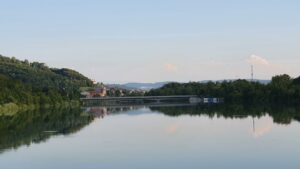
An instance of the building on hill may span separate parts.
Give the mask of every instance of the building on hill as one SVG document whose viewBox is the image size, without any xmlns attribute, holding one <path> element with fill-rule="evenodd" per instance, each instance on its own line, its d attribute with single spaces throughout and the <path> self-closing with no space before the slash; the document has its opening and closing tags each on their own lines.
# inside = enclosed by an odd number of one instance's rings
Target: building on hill
<svg viewBox="0 0 300 169">
<path fill-rule="evenodd" d="M 95 91 L 91 94 L 93 94 L 95 98 L 95 96 L 98 97 L 105 97 L 107 95 L 107 91 L 106 87 L 97 87 L 99 88 L 95 88 Z"/>
<path fill-rule="evenodd" d="M 98 87 L 90 91 L 81 92 L 82 97 L 90 98 L 95 97 L 103 97 L 107 96 L 107 89 L 104 87 Z"/>
</svg>

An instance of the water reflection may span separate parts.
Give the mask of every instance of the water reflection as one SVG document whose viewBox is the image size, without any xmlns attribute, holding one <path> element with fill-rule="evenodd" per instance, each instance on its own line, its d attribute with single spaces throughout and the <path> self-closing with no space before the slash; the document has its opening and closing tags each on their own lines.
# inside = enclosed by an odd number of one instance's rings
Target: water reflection
<svg viewBox="0 0 300 169">
<path fill-rule="evenodd" d="M 0 154 L 9 149 L 16 149 L 21 146 L 24 145 L 30 146 L 33 143 L 40 143 L 45 141 L 52 136 L 61 134 L 66 135 L 77 132 L 92 121 L 93 117 L 89 114 L 84 114 L 79 107 L 78 109 L 50 109 L 31 111 L 24 112 L 20 112 L 12 116 L 0 116 Z"/>
<path fill-rule="evenodd" d="M 287 125 L 294 121 L 300 121 L 300 108 L 295 106 L 293 107 L 267 106 L 233 105 L 207 105 L 169 104 L 162 104 L 149 106 L 141 105 L 113 106 L 107 107 L 103 106 L 97 107 L 90 107 L 73 109 L 35 110 L 37 111 L 20 112 L 13 116 L 0 116 L 0 153 L 7 151 L 5 150 L 16 149 L 23 145 L 29 146 L 33 143 L 39 143 L 47 141 L 50 137 L 60 135 L 68 135 L 76 132 L 80 130 L 85 126 L 89 124 L 96 118 L 104 118 L 110 115 L 126 114 L 133 115 L 152 112 L 164 114 L 165 116 L 179 117 L 183 115 L 194 116 L 206 116 L 211 119 L 215 118 L 236 119 L 244 119 L 249 118 L 251 121 L 253 138 L 257 138 L 261 137 L 272 130 L 274 123 Z M 173 124 L 166 127 L 164 131 L 168 134 L 176 134 L 180 128 L 180 124 Z"/>
<path fill-rule="evenodd" d="M 127 169 L 150 168 L 178 169 L 183 168 L 211 168 L 215 169 L 230 168 L 245 168 L 249 169 L 256 168 L 299 168 L 298 155 L 300 151 L 299 145 L 299 108 L 295 107 L 235 105 L 222 105 L 154 105 L 148 106 L 138 105 L 101 107 L 89 107 L 80 109 L 48 110 L 21 112 L 13 116 L 0 116 L 0 143 L 2 151 L 0 155 L 0 168 L 11 169 L 21 168 L 28 169 L 42 169 L 63 168 L 67 169 L 96 168 L 123 168 Z"/>
<path fill-rule="evenodd" d="M 139 105 L 127 106 L 113 106 L 107 107 L 103 106 L 97 107 L 91 107 L 85 108 L 85 112 L 89 113 L 95 117 L 99 117 L 103 118 L 107 115 L 112 114 L 125 113 L 132 110 L 143 109 L 148 108 L 154 112 L 162 113 L 168 116 L 178 116 L 182 115 L 199 116 L 207 116 L 211 118 L 217 118 L 221 117 L 233 119 L 242 119 L 250 117 L 259 119 L 260 118 L 267 115 L 272 117 L 274 123 L 283 124 L 289 125 L 293 120 L 295 121 L 300 121 L 300 107 L 295 106 L 291 107 L 280 106 L 272 105 L 265 106 L 251 105 L 227 105 L 223 104 L 219 105 L 198 105 L 182 104 L 180 105 L 176 104 L 172 105 L 168 104 L 160 104 L 162 105 L 148 106 Z"/>
</svg>

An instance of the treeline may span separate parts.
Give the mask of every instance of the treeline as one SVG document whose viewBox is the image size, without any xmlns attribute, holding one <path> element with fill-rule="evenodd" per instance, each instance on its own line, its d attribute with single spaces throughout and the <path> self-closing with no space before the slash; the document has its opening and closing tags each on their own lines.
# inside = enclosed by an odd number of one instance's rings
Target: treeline
<svg viewBox="0 0 300 169">
<path fill-rule="evenodd" d="M 271 82 L 268 84 L 264 84 L 257 82 L 253 82 L 245 80 L 228 81 L 220 82 L 216 82 L 200 83 L 196 82 L 182 83 L 171 83 L 167 84 L 161 88 L 151 90 L 145 94 L 149 96 L 172 95 L 197 95 L 201 97 L 221 97 L 225 99 L 225 102 L 242 103 L 295 103 L 293 104 L 300 103 L 300 77 L 293 79 L 288 75 L 284 74 L 273 77 Z"/>
<path fill-rule="evenodd" d="M 92 86 L 93 84 L 91 80 L 77 72 L 73 70 L 67 69 L 58 69 L 50 68 L 43 63 L 35 62 L 30 62 L 27 60 L 22 61 L 15 58 L 4 57 L 0 55 L 0 106 L 2 105 L 11 103 L 16 104 L 41 104 L 39 105 L 48 104 L 53 104 L 60 103 L 73 100 L 78 100 L 80 96 L 79 88 L 83 86 Z"/>
</svg>

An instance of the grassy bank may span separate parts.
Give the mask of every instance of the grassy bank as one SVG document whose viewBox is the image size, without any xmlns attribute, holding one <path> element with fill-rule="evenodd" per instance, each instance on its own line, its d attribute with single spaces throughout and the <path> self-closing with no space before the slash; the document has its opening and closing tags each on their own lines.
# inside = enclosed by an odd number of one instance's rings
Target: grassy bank
<svg viewBox="0 0 300 169">
<path fill-rule="evenodd" d="M 79 101 L 74 100 L 74 101 L 56 103 L 54 104 L 45 104 L 41 105 L 31 104 L 30 105 L 24 104 L 8 103 L 0 105 L 0 116 L 12 116 L 21 111 L 25 111 L 38 109 L 43 108 L 61 108 L 74 107 L 78 107 L 81 105 Z"/>
</svg>

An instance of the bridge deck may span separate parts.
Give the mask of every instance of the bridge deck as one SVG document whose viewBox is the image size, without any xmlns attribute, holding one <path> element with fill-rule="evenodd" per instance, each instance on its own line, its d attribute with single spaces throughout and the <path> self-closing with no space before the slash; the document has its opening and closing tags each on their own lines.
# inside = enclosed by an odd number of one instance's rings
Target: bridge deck
<svg viewBox="0 0 300 169">
<path fill-rule="evenodd" d="M 193 97 L 198 97 L 195 95 L 175 95 L 171 96 L 138 96 L 128 97 L 130 96 L 126 97 L 101 97 L 85 98 L 81 98 L 81 100 L 111 100 L 140 100 L 157 99 L 187 99 Z"/>
</svg>

